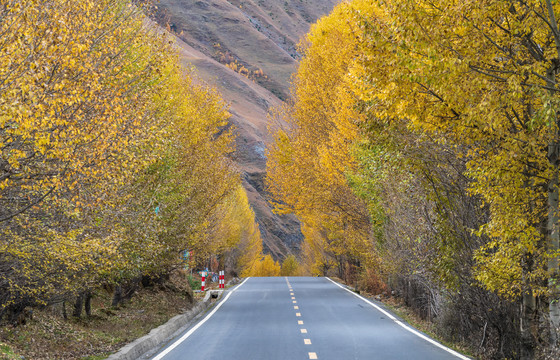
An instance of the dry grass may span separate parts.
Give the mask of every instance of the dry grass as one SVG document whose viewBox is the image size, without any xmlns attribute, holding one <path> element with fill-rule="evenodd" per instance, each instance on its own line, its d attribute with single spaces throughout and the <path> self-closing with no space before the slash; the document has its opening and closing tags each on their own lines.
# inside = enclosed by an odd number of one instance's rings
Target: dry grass
<svg viewBox="0 0 560 360">
<path fill-rule="evenodd" d="M 128 302 L 118 308 L 110 308 L 111 294 L 104 291 L 96 292 L 92 304 L 92 317 L 72 318 L 65 320 L 62 316 L 61 305 L 34 311 L 33 318 L 24 325 L 16 327 L 9 325 L 0 328 L 0 359 L 13 360 L 11 359 L 58 360 L 83 359 L 94 360 L 104 358 L 124 345 L 146 334 L 152 329 L 164 323 L 174 316 L 191 307 L 190 298 L 183 290 L 174 285 L 174 290 L 158 287 L 139 290 Z"/>
<path fill-rule="evenodd" d="M 394 297 L 386 297 L 382 299 L 382 303 L 394 313 L 404 320 L 409 324 L 415 328 L 426 334 L 440 343 L 456 351 L 474 358 L 470 349 L 463 344 L 455 342 L 450 342 L 445 340 L 438 331 L 437 327 L 435 323 L 424 319 L 414 312 L 411 308 L 407 307 L 401 299 Z"/>
</svg>

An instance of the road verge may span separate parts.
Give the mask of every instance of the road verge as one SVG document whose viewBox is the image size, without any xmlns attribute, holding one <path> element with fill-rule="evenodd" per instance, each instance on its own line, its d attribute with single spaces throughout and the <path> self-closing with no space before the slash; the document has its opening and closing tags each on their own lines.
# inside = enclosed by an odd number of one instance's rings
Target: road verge
<svg viewBox="0 0 560 360">
<path fill-rule="evenodd" d="M 120 350 L 106 358 L 106 360 L 128 360 L 145 359 L 167 342 L 174 337 L 174 335 L 183 331 L 193 323 L 208 309 L 215 303 L 211 299 L 220 297 L 223 290 L 211 290 L 206 293 L 205 298 L 188 311 L 183 314 L 178 315 L 172 318 L 166 323 L 152 330 L 146 335 L 124 346 Z"/>
</svg>

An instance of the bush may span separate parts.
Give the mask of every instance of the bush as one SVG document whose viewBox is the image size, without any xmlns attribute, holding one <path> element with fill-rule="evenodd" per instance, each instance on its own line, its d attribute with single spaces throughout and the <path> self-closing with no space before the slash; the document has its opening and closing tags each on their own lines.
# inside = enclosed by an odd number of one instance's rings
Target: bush
<svg viewBox="0 0 560 360">
<path fill-rule="evenodd" d="M 191 288 L 191 289 L 196 290 L 200 290 L 201 288 L 201 280 L 191 275 L 188 275 L 188 281 Z"/>
<path fill-rule="evenodd" d="M 299 274 L 299 264 L 295 256 L 293 255 L 289 255 L 289 256 L 285 258 L 281 266 L 281 270 L 280 275 L 283 276 L 298 276 Z"/>
<path fill-rule="evenodd" d="M 388 290 L 386 285 L 379 276 L 375 270 L 371 269 L 365 269 L 360 275 L 360 279 L 358 285 L 360 289 L 374 295 L 385 293 Z"/>
</svg>

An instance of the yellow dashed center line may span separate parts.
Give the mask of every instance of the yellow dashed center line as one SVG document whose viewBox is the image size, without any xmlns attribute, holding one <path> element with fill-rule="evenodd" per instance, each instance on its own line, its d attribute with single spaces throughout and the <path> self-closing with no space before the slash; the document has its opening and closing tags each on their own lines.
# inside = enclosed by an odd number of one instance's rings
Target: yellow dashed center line
<svg viewBox="0 0 560 360">
<path fill-rule="evenodd" d="M 286 282 L 288 287 L 290 291 L 293 291 L 292 287 L 288 279 L 288 277 L 285 277 Z"/>
<path fill-rule="evenodd" d="M 285 277 L 290 293 L 291 299 L 293 304 L 297 304 L 296 298 L 295 298 L 294 294 L 293 289 L 287 277 Z M 317 354 L 314 352 L 308 352 L 309 360 L 318 359 Z M 306 338 L 302 340 L 304 340 L 304 344 L 307 345 L 311 345 L 311 339 Z M 300 327 L 300 332 L 303 334 L 307 334 L 307 329 L 301 328 Z M 298 320 L 298 325 L 302 325 L 305 323 L 301 320 Z M 300 312 L 296 312 L 296 317 L 301 317 L 301 313 Z M 299 306 L 295 305 L 294 306 L 294 310 L 299 310 Z"/>
</svg>

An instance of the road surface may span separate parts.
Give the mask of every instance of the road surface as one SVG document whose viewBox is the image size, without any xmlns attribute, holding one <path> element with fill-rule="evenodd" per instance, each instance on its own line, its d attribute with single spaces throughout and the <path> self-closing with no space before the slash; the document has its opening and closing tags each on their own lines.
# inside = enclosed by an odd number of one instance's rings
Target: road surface
<svg viewBox="0 0 560 360">
<path fill-rule="evenodd" d="M 278 277 L 274 278 L 249 278 L 223 298 L 203 320 L 169 343 L 160 353 L 155 355 L 151 360 L 252 360 L 276 360 L 316 359 L 327 360 L 366 359 L 370 360 L 411 359 L 418 360 L 469 359 L 446 348 L 413 329 L 376 305 L 358 296 L 327 278 L 309 277 Z"/>
</svg>

